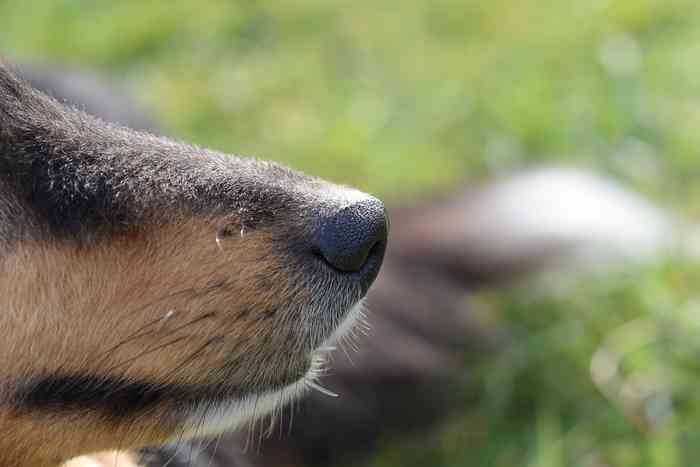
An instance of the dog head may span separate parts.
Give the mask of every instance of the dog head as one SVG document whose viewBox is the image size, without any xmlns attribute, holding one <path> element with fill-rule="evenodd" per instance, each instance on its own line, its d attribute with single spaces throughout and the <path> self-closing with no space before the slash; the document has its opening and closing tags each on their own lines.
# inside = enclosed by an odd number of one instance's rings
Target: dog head
<svg viewBox="0 0 700 467">
<path fill-rule="evenodd" d="M 371 196 L 310 177 L 269 162 L 228 156 L 111 125 L 59 103 L 26 85 L 0 65 L 0 328 L 3 339 L 0 370 L 0 428 L 10 435 L 0 440 L 0 458 L 14 465 L 49 465 L 86 452 L 143 445 L 228 429 L 270 411 L 311 384 L 321 368 L 324 347 L 347 328 L 360 313 L 362 299 L 378 272 L 385 250 L 388 225 L 383 205 Z"/>
</svg>

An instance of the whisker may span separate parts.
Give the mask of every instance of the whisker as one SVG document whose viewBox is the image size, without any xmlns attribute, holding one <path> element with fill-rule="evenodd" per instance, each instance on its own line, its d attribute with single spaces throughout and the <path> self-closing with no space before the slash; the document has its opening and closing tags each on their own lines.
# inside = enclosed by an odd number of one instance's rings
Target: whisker
<svg viewBox="0 0 700 467">
<path fill-rule="evenodd" d="M 126 360 L 114 365 L 106 370 L 107 373 L 111 372 L 125 365 L 132 363 L 141 358 L 151 353 L 156 352 L 170 346 L 187 339 L 192 337 L 188 335 L 184 335 L 172 340 L 154 347 L 149 348 L 138 354 Z"/>
<path fill-rule="evenodd" d="M 114 352 L 122 346 L 139 338 L 158 333 L 160 331 L 158 330 L 143 331 L 142 333 L 133 335 L 125 339 L 107 351 L 99 355 L 103 357 L 101 364 Z M 167 337 L 187 327 L 207 319 L 212 318 L 217 314 L 214 312 L 208 312 L 188 322 L 169 330 L 163 337 Z M 159 318 L 159 319 L 146 326 L 149 326 L 155 324 L 163 318 Z"/>
<path fill-rule="evenodd" d="M 223 433 L 221 433 L 216 437 L 213 450 L 209 460 L 208 465 L 207 467 L 212 467 L 212 463 L 216 457 L 216 454 L 218 450 L 220 443 L 221 440 L 223 436 Z"/>
<path fill-rule="evenodd" d="M 317 383 L 311 380 L 305 380 L 305 384 L 311 388 L 316 390 L 321 393 L 330 397 L 336 398 L 340 396 L 339 395 L 328 389 L 321 386 Z"/>
<path fill-rule="evenodd" d="M 183 369 L 186 366 L 191 363 L 195 360 L 211 345 L 218 342 L 222 342 L 224 340 L 224 336 L 220 335 L 219 336 L 215 336 L 209 339 L 203 344 L 182 361 L 179 365 L 162 377 L 166 380 Z"/>
</svg>

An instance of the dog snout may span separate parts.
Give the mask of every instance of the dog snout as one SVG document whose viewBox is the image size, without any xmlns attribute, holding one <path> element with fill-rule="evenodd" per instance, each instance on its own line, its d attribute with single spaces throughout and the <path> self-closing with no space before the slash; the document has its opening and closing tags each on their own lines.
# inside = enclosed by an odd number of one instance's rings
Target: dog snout
<svg viewBox="0 0 700 467">
<path fill-rule="evenodd" d="M 388 233 L 388 218 L 384 205 L 377 198 L 366 196 L 343 207 L 336 212 L 322 219 L 316 237 L 315 253 L 330 267 L 342 273 L 359 273 L 367 286 L 373 281 L 381 263 L 386 245 Z"/>
</svg>

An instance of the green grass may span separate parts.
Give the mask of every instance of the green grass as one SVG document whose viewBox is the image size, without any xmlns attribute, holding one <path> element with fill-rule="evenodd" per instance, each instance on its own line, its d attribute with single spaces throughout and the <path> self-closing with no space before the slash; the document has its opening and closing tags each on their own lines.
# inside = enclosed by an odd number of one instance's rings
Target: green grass
<svg viewBox="0 0 700 467">
<path fill-rule="evenodd" d="M 456 467 L 488 466 L 511 467 L 529 466 L 534 467 L 648 466 L 675 467 L 695 465 L 700 454 L 700 292 L 696 285 L 700 280 L 700 266 L 677 260 L 627 272 L 610 281 L 610 277 L 589 281 L 582 286 L 548 297 L 522 290 L 486 299 L 514 340 L 503 352 L 474 369 L 479 383 L 465 398 L 465 406 L 424 443 L 389 443 L 373 463 L 373 467 L 399 466 L 414 467 L 434 465 Z"/>
<path fill-rule="evenodd" d="M 700 212 L 700 3 L 689 0 L 595 0 L 591 1 L 511 0 L 336 1 L 318 0 L 118 2 L 74 0 L 0 1 L 0 48 L 13 56 L 100 68 L 123 77 L 133 91 L 154 109 L 170 135 L 226 151 L 275 159 L 315 174 L 360 187 L 393 200 L 534 164 L 569 164 L 605 172 L 691 219 Z M 465 394 L 464 409 L 437 430 L 412 443 L 389 442 L 371 462 L 372 467 L 427 466 L 645 466 L 664 467 L 694 465 L 700 454 L 700 268 L 681 259 L 587 283 L 561 296 L 537 298 L 522 290 L 487 299 L 514 339 L 512 346 L 474 370 L 482 386 Z M 606 361 L 619 352 L 620 368 L 614 379 L 605 380 Z"/>
</svg>

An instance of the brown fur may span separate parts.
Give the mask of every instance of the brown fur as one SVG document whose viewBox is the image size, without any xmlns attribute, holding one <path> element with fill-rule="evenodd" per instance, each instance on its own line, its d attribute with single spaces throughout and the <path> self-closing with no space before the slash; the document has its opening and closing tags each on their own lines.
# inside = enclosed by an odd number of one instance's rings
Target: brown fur
<svg viewBox="0 0 700 467">
<path fill-rule="evenodd" d="M 298 339 L 293 316 L 274 313 L 284 303 L 301 299 L 306 292 L 284 276 L 276 277 L 263 232 L 256 232 L 219 244 L 205 221 L 164 227 L 153 237 L 135 236 L 96 250 L 81 250 L 68 245 L 29 245 L 14 252 L 0 262 L 0 295 L 11 298 L 0 318 L 0 331 L 5 337 L 1 365 L 2 380 L 22 380 L 31 361 L 31 374 L 48 373 L 59 368 L 66 373 L 114 374 L 130 379 L 147 378 L 165 383 L 216 384 L 221 377 L 217 372 L 227 372 L 227 383 L 250 384 L 251 374 L 259 381 L 263 377 L 276 384 L 275 378 L 293 371 L 295 380 L 304 374 L 307 361 L 281 358 L 279 351 Z M 67 458 L 79 453 L 112 447 L 115 436 L 128 446 L 154 444 L 176 434 L 176 426 L 157 410 L 148 417 L 164 419 L 153 427 L 140 427 L 138 419 L 125 428 L 106 422 L 98 415 L 78 418 L 45 416 L 53 420 L 51 432 L 45 433 L 46 418 L 0 412 L 0 426 L 13 426 L 12 436 L 0 438 L 0 452 L 22 450 L 23 439 L 35 444 L 39 441 L 32 431 L 44 431 L 41 436 L 60 441 L 62 458 Z M 278 283 L 290 282 L 276 290 L 254 288 L 261 274 Z M 226 335 L 226 340 L 217 340 L 193 362 L 180 366 L 183 359 L 212 340 Z M 34 456 L 42 457 L 41 450 L 34 450 Z M 127 339 L 141 332 L 141 338 Z M 267 362 L 261 370 L 258 361 Z M 185 244 L 193 248 L 178 248 Z"/>
<path fill-rule="evenodd" d="M 308 378 L 319 347 L 334 333 L 374 279 L 384 252 L 386 224 L 381 203 L 367 195 L 310 178 L 271 163 L 230 157 L 110 125 L 60 104 L 17 80 L 0 64 L 0 333 L 3 337 L 0 370 L 0 465 L 48 467 L 88 452 L 159 444 L 190 430 L 201 408 L 219 407 L 269 396 L 274 405 L 281 389 L 295 389 Z M 366 268 L 348 273 L 335 268 L 315 250 L 323 226 L 365 219 L 369 212 L 382 230 L 363 261 Z M 104 457 L 93 457 L 91 462 L 103 462 Z"/>
</svg>

